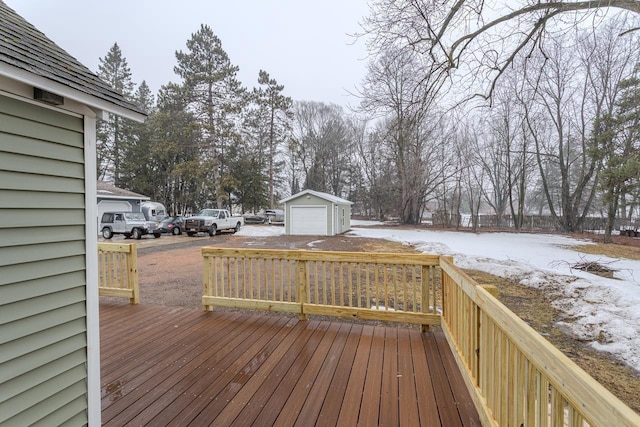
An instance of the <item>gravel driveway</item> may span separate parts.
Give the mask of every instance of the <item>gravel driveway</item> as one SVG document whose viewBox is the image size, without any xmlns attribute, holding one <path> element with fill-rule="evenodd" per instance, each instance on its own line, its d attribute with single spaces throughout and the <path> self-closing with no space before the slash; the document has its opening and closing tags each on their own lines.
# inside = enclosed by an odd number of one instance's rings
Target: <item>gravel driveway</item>
<svg viewBox="0 0 640 427">
<path fill-rule="evenodd" d="M 112 239 L 113 243 L 122 242 L 136 242 L 138 254 L 138 266 L 141 304 L 147 304 L 201 308 L 202 288 L 203 284 L 201 247 L 208 246 L 232 248 L 295 249 L 348 251 L 359 252 L 365 251 L 374 252 L 415 252 L 409 247 L 387 241 L 342 235 L 338 236 L 293 236 L 247 237 L 224 233 L 213 237 L 201 235 L 193 237 L 163 235 L 160 239 L 146 238 L 136 241 L 120 239 Z"/>
</svg>

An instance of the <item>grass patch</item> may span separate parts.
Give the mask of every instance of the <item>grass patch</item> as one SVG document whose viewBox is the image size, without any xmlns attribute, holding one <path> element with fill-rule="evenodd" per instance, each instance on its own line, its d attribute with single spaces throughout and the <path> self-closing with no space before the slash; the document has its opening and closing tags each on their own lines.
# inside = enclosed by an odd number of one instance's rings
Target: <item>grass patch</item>
<svg viewBox="0 0 640 427">
<path fill-rule="evenodd" d="M 552 326 L 560 317 L 559 311 L 550 307 L 551 301 L 544 293 L 537 289 L 521 285 L 515 282 L 484 272 L 476 270 L 464 270 L 468 275 L 480 284 L 491 284 L 496 286 L 499 292 L 498 299 L 519 317 L 536 330 L 540 334 L 548 338 L 551 334 L 559 331 L 555 330 Z"/>
<path fill-rule="evenodd" d="M 622 245 L 611 243 L 594 243 L 596 244 L 580 245 L 571 246 L 570 249 L 583 253 L 595 255 L 601 255 L 616 258 L 624 258 L 634 260 L 640 260 L 640 248 L 638 247 Z"/>
</svg>

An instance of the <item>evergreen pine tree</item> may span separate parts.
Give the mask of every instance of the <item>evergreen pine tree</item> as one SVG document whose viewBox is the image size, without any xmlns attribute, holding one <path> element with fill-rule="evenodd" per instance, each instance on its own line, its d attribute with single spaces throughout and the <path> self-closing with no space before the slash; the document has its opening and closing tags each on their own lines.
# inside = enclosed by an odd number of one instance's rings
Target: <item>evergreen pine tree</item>
<svg viewBox="0 0 640 427">
<path fill-rule="evenodd" d="M 145 123 L 130 123 L 127 144 L 121 147 L 122 157 L 119 170 L 119 185 L 129 190 L 150 196 L 153 200 L 157 200 L 156 187 L 157 178 L 154 166 L 154 135 L 151 118 L 155 113 L 154 97 L 147 83 L 143 81 L 136 91 L 132 100 L 150 116 Z"/>
<path fill-rule="evenodd" d="M 121 185 L 120 178 L 120 169 L 124 151 L 131 138 L 131 121 L 110 114 L 108 119 L 97 121 L 97 175 L 100 180 L 112 179 L 116 186 Z M 115 43 L 103 58 L 99 58 L 98 76 L 116 91 L 128 99 L 132 99 L 134 85 L 131 79 L 131 71 L 117 43 Z"/>
<path fill-rule="evenodd" d="M 244 104 L 244 90 L 236 76 L 239 68 L 232 64 L 219 39 L 208 26 L 202 24 L 200 30 L 193 34 L 187 42 L 187 52 L 176 51 L 177 64 L 174 68 L 175 73 L 182 78 L 189 109 L 198 121 L 203 134 L 205 145 L 202 155 L 205 162 L 211 162 L 211 199 L 221 208 L 225 197 L 222 180 L 223 175 L 227 174 L 228 165 L 225 164 L 225 152 L 233 143 L 238 141 L 238 133 L 236 125 Z"/>
<path fill-rule="evenodd" d="M 243 213 L 247 211 L 256 212 L 267 205 L 269 202 L 266 183 L 267 179 L 257 158 L 256 153 L 250 150 L 246 150 L 246 152 L 239 156 L 233 166 L 232 171 L 235 184 L 234 193 L 237 198 L 236 203 L 241 205 L 243 209 Z"/>
<path fill-rule="evenodd" d="M 253 90 L 253 98 L 258 107 L 257 119 L 258 118 L 257 128 L 263 130 L 262 135 L 257 136 L 260 140 L 260 155 L 266 149 L 265 155 L 267 162 L 262 167 L 266 167 L 266 174 L 268 178 L 268 187 L 269 207 L 273 208 L 275 204 L 275 194 L 276 174 L 277 170 L 282 170 L 282 161 L 278 162 L 278 149 L 290 138 L 291 132 L 293 115 L 292 108 L 293 103 L 291 98 L 283 95 L 284 85 L 278 85 L 276 80 L 270 77 L 266 71 L 260 70 L 258 81 L 260 87 Z M 264 144 L 261 142 L 264 137 Z"/>
<path fill-rule="evenodd" d="M 180 214 L 197 211 L 207 200 L 206 195 L 202 194 L 202 189 L 207 183 L 206 177 L 208 172 L 199 158 L 199 148 L 201 144 L 201 133 L 199 124 L 193 114 L 187 110 L 188 102 L 183 87 L 175 84 L 168 84 L 160 89 L 158 94 L 157 111 L 148 119 L 154 132 L 153 160 L 155 175 L 154 185 L 155 191 L 155 199 L 163 203 L 171 213 Z"/>
<path fill-rule="evenodd" d="M 600 160 L 599 186 L 602 191 L 602 196 L 607 212 L 607 221 L 605 227 L 605 241 L 610 241 L 620 203 L 625 201 L 626 194 L 634 192 L 640 185 L 640 110 L 640 80 L 637 76 L 640 71 L 640 67 L 636 67 L 636 75 L 621 82 L 621 95 L 614 115 L 608 115 L 596 121 L 594 125 L 592 154 Z"/>
</svg>

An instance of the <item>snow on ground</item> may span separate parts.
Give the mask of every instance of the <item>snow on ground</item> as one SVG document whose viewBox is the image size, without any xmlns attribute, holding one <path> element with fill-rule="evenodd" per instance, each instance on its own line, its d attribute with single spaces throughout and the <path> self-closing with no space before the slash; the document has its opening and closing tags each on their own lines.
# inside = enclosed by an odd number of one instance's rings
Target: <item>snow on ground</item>
<svg viewBox="0 0 640 427">
<path fill-rule="evenodd" d="M 353 228 L 349 235 L 386 239 L 414 246 L 419 250 L 426 253 L 453 255 L 456 265 L 465 268 L 481 270 L 499 276 L 517 280 L 524 285 L 538 288 L 557 295 L 554 306 L 562 311 L 567 318 L 557 326 L 579 338 L 589 342 L 596 349 L 609 352 L 636 369 L 640 371 L 640 261 L 613 259 L 604 256 L 583 254 L 568 247 L 590 243 L 568 237 L 553 235 L 502 233 L 477 234 L 462 232 L 368 228 Z M 582 261 L 597 261 L 617 270 L 614 280 L 573 269 L 569 266 Z"/>
<path fill-rule="evenodd" d="M 379 221 L 363 220 L 356 220 L 352 219 L 350 222 L 351 226 L 356 226 L 354 227 L 361 226 L 359 227 L 375 226 L 384 225 L 384 222 Z"/>
<path fill-rule="evenodd" d="M 239 236 L 250 237 L 267 237 L 284 235 L 285 227 L 281 226 L 261 225 L 245 225 L 235 234 Z"/>
<path fill-rule="evenodd" d="M 349 235 L 386 239 L 414 246 L 419 250 L 426 253 L 453 255 L 456 265 L 465 268 L 481 270 L 502 277 L 518 280 L 521 284 L 542 289 L 559 297 L 552 303 L 565 314 L 566 318 L 558 326 L 578 338 L 589 342 L 596 349 L 610 352 L 636 369 L 640 371 L 640 261 L 613 259 L 598 255 L 590 255 L 571 250 L 571 246 L 591 243 L 564 236 L 540 234 L 492 233 L 476 234 L 465 232 L 372 228 L 356 228 L 384 224 L 376 221 L 351 221 L 353 227 Z M 597 261 L 617 270 L 614 280 L 570 268 L 573 264 L 583 261 Z M 284 235 L 284 226 L 246 225 L 236 235 L 252 237 L 273 237 Z M 318 241 L 309 243 L 311 248 Z"/>
<path fill-rule="evenodd" d="M 308 247 L 313 249 L 314 248 L 316 244 L 324 242 L 324 240 L 314 240 L 316 241 L 309 242 L 307 245 Z"/>
</svg>

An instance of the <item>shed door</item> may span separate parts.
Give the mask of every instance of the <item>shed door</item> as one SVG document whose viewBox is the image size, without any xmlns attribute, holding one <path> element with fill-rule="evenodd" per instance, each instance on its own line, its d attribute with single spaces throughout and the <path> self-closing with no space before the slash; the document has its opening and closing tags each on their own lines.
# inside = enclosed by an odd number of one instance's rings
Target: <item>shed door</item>
<svg viewBox="0 0 640 427">
<path fill-rule="evenodd" d="M 292 235 L 328 235 L 327 224 L 327 210 L 326 206 L 292 206 L 290 212 L 291 212 L 290 225 L 290 231 Z"/>
</svg>

